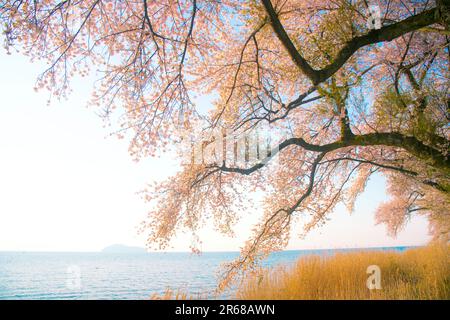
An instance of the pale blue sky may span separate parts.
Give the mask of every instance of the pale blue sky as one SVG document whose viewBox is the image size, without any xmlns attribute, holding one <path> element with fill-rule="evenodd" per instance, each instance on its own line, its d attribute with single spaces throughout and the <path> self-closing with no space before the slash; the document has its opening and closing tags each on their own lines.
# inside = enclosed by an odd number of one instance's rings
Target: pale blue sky
<svg viewBox="0 0 450 320">
<path fill-rule="evenodd" d="M 114 243 L 143 246 L 144 239 L 136 235 L 136 226 L 145 217 L 148 207 L 136 193 L 154 179 L 161 179 L 175 172 L 176 161 L 166 154 L 162 159 L 145 159 L 138 163 L 133 162 L 127 151 L 128 143 L 109 136 L 113 129 L 104 126 L 93 107 L 85 108 L 92 88 L 87 81 L 76 81 L 73 85 L 73 92 L 65 102 L 53 101 L 51 106 L 46 105 L 48 94 L 44 92 L 36 93 L 33 89 L 36 77 L 44 69 L 42 65 L 30 63 L 27 58 L 16 54 L 9 56 L 1 50 L 0 60 L 0 250 L 41 251 L 95 251 Z M 352 216 L 341 206 L 330 216 L 331 220 L 325 227 L 313 232 L 303 240 L 293 237 L 288 249 L 415 245 L 424 244 L 429 239 L 426 220 L 416 217 L 395 240 L 385 236 L 385 226 L 374 226 L 374 211 L 377 205 L 386 198 L 383 179 L 378 176 L 369 183 L 367 191 L 359 198 L 355 211 Z M 252 224 L 257 220 L 259 212 L 250 213 L 238 226 L 238 238 L 232 239 L 221 237 L 207 228 L 202 232 L 203 250 L 238 250 L 247 236 Z M 174 243 L 173 251 L 189 250 L 189 238 L 181 235 Z"/>
</svg>

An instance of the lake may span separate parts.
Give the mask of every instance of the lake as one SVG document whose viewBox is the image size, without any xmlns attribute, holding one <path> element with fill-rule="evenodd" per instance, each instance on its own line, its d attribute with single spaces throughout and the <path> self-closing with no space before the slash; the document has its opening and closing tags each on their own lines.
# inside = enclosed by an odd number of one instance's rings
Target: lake
<svg viewBox="0 0 450 320">
<path fill-rule="evenodd" d="M 147 299 L 154 293 L 164 293 L 167 288 L 185 290 L 192 294 L 201 293 L 210 295 L 214 290 L 217 283 L 217 272 L 220 265 L 237 257 L 238 252 L 206 252 L 200 255 L 193 255 L 189 253 L 116 253 L 22 252 L 0 252 L 0 300 L 11 299 Z M 389 248 L 354 249 L 312 250 L 299 250 L 285 251 L 272 254 L 264 263 L 267 266 L 294 263 L 299 257 L 311 254 L 329 255 L 336 252 L 360 250 L 390 250 L 403 251 L 409 247 L 391 247 Z M 221 298 L 230 298 L 229 294 Z"/>
</svg>

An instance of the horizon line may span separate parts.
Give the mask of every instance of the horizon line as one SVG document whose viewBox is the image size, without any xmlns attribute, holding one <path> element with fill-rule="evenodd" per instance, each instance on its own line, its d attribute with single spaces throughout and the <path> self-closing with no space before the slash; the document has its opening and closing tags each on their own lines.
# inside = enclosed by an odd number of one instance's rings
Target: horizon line
<svg viewBox="0 0 450 320">
<path fill-rule="evenodd" d="M 195 252 L 186 250 L 184 251 L 174 251 L 168 250 L 162 251 L 128 252 L 125 251 L 121 252 L 120 251 L 114 252 L 104 252 L 102 248 L 102 250 L 88 251 L 82 251 L 72 250 L 68 251 L 54 250 L 0 250 L 0 253 L 106 253 L 128 254 L 161 253 L 189 253 L 197 255 Z M 277 251 L 272 252 L 274 253 L 294 251 L 315 251 L 338 250 L 346 250 L 369 249 L 373 249 L 404 248 L 408 248 L 421 247 L 427 244 L 403 244 L 405 245 L 385 246 L 354 247 L 323 248 L 294 249 L 289 249 Z M 241 253 L 237 250 L 202 250 L 199 254 L 200 255 L 203 253 Z M 144 247 L 128 246 L 135 249 L 141 249 L 146 250 Z"/>
</svg>

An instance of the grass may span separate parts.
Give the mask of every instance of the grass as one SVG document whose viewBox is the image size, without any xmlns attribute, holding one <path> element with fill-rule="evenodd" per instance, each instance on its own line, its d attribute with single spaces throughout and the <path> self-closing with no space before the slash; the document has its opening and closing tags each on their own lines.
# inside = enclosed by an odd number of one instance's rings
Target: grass
<svg viewBox="0 0 450 320">
<path fill-rule="evenodd" d="M 284 266 L 263 270 L 257 275 L 251 276 L 243 282 L 237 292 L 237 299 L 320 299 L 435 299 L 443 299 L 448 300 L 450 296 L 450 281 L 449 246 L 435 244 L 426 247 L 410 249 L 403 252 L 385 251 L 373 251 L 341 253 L 326 257 L 314 255 L 300 258 L 294 266 L 288 267 Z M 372 265 L 377 265 L 381 272 L 381 289 L 368 289 L 366 283 L 369 276 L 366 269 Z"/>
<path fill-rule="evenodd" d="M 206 293 L 202 294 L 203 293 L 198 293 L 194 295 L 190 294 L 185 290 L 173 290 L 169 288 L 167 288 L 163 294 L 153 293 L 150 297 L 151 300 L 206 300 L 208 299 L 208 295 Z"/>
</svg>

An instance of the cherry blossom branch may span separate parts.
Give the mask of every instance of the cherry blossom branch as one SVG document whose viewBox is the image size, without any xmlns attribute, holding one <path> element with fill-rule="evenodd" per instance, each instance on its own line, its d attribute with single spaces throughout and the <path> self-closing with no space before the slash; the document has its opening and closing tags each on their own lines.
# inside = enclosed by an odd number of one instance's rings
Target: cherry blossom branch
<svg viewBox="0 0 450 320">
<path fill-rule="evenodd" d="M 295 137 L 287 139 L 274 148 L 269 156 L 262 161 L 249 168 L 228 167 L 224 164 L 218 168 L 222 171 L 238 173 L 248 175 L 260 169 L 274 156 L 279 152 L 291 145 L 299 146 L 308 151 L 328 153 L 343 148 L 353 146 L 378 146 L 382 145 L 401 148 L 407 151 L 413 155 L 425 161 L 430 165 L 441 170 L 447 174 L 450 172 L 450 161 L 447 154 L 443 154 L 438 150 L 426 145 L 416 138 L 411 136 L 406 136 L 397 132 L 392 132 L 388 133 L 372 133 L 360 135 L 353 135 L 345 140 L 339 140 L 331 143 L 320 145 L 310 143 L 301 138 Z"/>
<path fill-rule="evenodd" d="M 363 159 L 359 159 L 351 157 L 339 157 L 337 158 L 329 159 L 320 163 L 323 164 L 331 162 L 346 161 L 351 161 L 360 163 L 373 165 L 373 166 L 385 169 L 399 172 L 406 175 L 414 177 L 418 177 L 419 173 L 415 171 L 409 170 L 402 167 L 389 165 L 369 160 Z M 428 179 L 423 180 L 419 180 L 419 182 L 437 189 L 442 192 L 450 192 L 447 188 L 439 183 Z"/>
<path fill-rule="evenodd" d="M 305 75 L 311 80 L 314 85 L 318 85 L 328 79 L 340 69 L 356 51 L 365 46 L 381 42 L 390 41 L 402 35 L 431 25 L 438 22 L 437 8 L 430 9 L 416 15 L 414 15 L 403 20 L 381 28 L 377 30 L 373 30 L 364 35 L 355 37 L 349 41 L 339 52 L 333 62 L 327 66 L 321 69 L 314 69 L 308 62 L 299 52 L 291 40 L 283 26 L 275 9 L 270 0 L 261 0 L 270 19 L 274 31 L 281 42 L 288 52 L 294 62 Z"/>
</svg>

